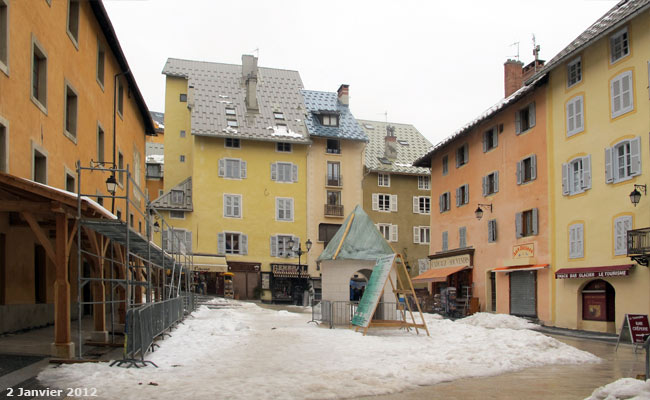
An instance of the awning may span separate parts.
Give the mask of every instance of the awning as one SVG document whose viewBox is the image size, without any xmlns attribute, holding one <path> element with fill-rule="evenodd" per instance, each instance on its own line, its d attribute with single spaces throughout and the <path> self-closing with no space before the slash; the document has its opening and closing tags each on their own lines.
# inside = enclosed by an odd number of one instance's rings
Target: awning
<svg viewBox="0 0 650 400">
<path fill-rule="evenodd" d="M 418 276 L 412 279 L 412 282 L 416 283 L 435 282 L 444 282 L 449 275 L 456 273 L 464 269 L 469 268 L 468 266 L 454 266 L 456 267 L 451 267 L 430 269 L 426 271 Z"/>
<path fill-rule="evenodd" d="M 222 256 L 193 256 L 193 270 L 197 272 L 228 272 L 226 258 Z"/>
<path fill-rule="evenodd" d="M 586 278 L 605 277 L 628 276 L 630 270 L 635 264 L 624 264 L 626 265 L 603 266 L 595 267 L 573 268 L 565 268 L 557 270 L 555 274 L 556 279 Z"/>
<path fill-rule="evenodd" d="M 527 271 L 538 270 L 548 268 L 549 264 L 539 264 L 535 265 L 525 265 L 495 268 L 491 271 L 496 272 L 505 272 L 505 273 L 517 271 Z"/>
</svg>

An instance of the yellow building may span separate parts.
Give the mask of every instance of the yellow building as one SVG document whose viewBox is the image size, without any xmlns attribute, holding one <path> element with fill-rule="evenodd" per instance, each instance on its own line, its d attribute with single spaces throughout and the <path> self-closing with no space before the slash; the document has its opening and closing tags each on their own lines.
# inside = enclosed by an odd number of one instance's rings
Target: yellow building
<svg viewBox="0 0 650 400">
<path fill-rule="evenodd" d="M 291 238 L 295 244 L 306 241 L 307 150 L 310 142 L 304 123 L 305 111 L 301 94 L 302 82 L 297 71 L 257 67 L 257 57 L 244 55 L 240 66 L 169 58 L 162 72 L 166 75 L 165 123 L 164 145 L 165 149 L 164 194 L 153 204 L 157 209 L 164 210 L 175 230 L 185 231 L 185 248 L 193 254 L 226 256 L 227 270 L 234 273 L 235 298 L 247 299 L 260 295 L 263 301 L 302 301 L 303 294 L 310 286 L 305 257 L 299 259 L 289 245 Z M 223 294 L 222 269 L 214 268 L 208 279 L 208 292 Z"/>
<path fill-rule="evenodd" d="M 648 60 L 650 56 L 650 5 L 645 1 L 622 1 L 600 19 L 549 62 L 537 76 L 548 74 L 548 128 L 549 186 L 552 266 L 555 274 L 553 319 L 558 327 L 606 332 L 620 331 L 626 313 L 650 314 L 650 276 L 648 268 L 630 259 L 628 245 L 639 247 L 627 240 L 632 236 L 647 239 L 648 231 L 628 232 L 650 226 L 650 200 L 646 191 L 650 169 L 648 134 L 650 130 L 650 105 L 648 99 Z M 630 202 L 629 194 L 637 188 L 642 194 L 638 208 Z M 648 257 L 641 248 L 636 254 L 643 263 Z"/>
<path fill-rule="evenodd" d="M 147 136 L 146 149 L 146 170 L 145 174 L 146 180 L 146 190 L 149 198 L 152 202 L 164 193 L 164 183 L 163 179 L 164 173 L 164 114 L 160 112 L 151 112 L 155 128 L 155 135 Z"/>
<path fill-rule="evenodd" d="M 70 235 L 76 228 L 76 201 L 70 192 L 78 192 L 76 162 L 88 168 L 92 161 L 105 163 L 106 168 L 115 167 L 132 170 L 135 181 L 144 183 L 144 158 L 145 134 L 153 134 L 153 125 L 145 103 L 133 77 L 105 9 L 101 1 L 32 1 L 0 0 L 0 168 L 2 172 L 0 209 L 0 333 L 55 323 L 55 342 L 51 351 L 60 357 L 74 354 L 70 336 L 71 298 L 76 299 L 77 258 L 69 255 L 76 249 Z M 97 172 L 83 176 L 80 192 L 107 196 L 106 173 Z M 143 233 L 142 219 L 137 216 L 127 216 L 124 201 L 104 205 Z M 106 210 L 84 200 L 84 215 L 107 216 Z M 125 173 L 118 174 L 118 195 L 125 195 Z M 144 197 L 135 199 L 144 208 Z M 97 330 L 105 330 L 102 324 Z"/>
</svg>

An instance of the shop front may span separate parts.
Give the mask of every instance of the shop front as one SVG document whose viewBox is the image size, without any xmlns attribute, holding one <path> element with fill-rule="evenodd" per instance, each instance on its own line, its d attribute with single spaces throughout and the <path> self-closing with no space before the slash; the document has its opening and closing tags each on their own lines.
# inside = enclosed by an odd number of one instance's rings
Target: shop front
<svg viewBox="0 0 650 400">
<path fill-rule="evenodd" d="M 193 270 L 195 274 L 194 280 L 195 290 L 198 293 L 222 296 L 224 295 L 223 284 L 224 280 L 223 276 L 228 270 L 226 258 L 222 256 L 207 254 L 193 255 Z"/>
<path fill-rule="evenodd" d="M 257 293 L 261 284 L 260 279 L 260 263 L 240 262 L 236 262 L 228 261 L 228 272 L 232 273 L 233 298 L 240 300 L 252 300 L 257 297 Z"/>
<path fill-rule="evenodd" d="M 262 289 L 267 289 L 271 290 L 272 302 L 277 303 L 284 303 L 288 302 L 302 306 L 306 293 L 310 286 L 307 265 L 289 264 L 271 264 L 271 273 L 263 273 L 262 278 Z"/>
</svg>

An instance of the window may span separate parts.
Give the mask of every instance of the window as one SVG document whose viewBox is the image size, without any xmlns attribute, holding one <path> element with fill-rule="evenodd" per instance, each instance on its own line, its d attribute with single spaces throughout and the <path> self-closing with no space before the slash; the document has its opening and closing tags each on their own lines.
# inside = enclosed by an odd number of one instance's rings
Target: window
<svg viewBox="0 0 650 400">
<path fill-rule="evenodd" d="M 276 145 L 276 151 L 279 152 L 290 152 L 292 151 L 292 147 L 291 143 L 281 142 L 277 142 Z"/>
<path fill-rule="evenodd" d="M 327 247 L 330 241 L 338 231 L 342 225 L 338 224 L 333 224 L 319 223 L 319 233 L 318 240 L 324 243 L 324 247 Z"/>
<path fill-rule="evenodd" d="M 76 191 L 75 176 L 71 173 L 67 171 L 65 173 L 65 190 L 69 192 L 75 193 Z"/>
<path fill-rule="evenodd" d="M 428 227 L 413 227 L 413 236 L 414 234 L 413 242 L 417 244 L 429 244 L 430 242 L 430 228 Z"/>
<path fill-rule="evenodd" d="M 522 212 L 516 214 L 516 237 L 518 238 L 536 235 L 538 234 L 538 208 L 533 209 Z"/>
<path fill-rule="evenodd" d="M 584 192 L 586 190 L 591 188 L 591 162 L 590 155 L 583 157 L 578 157 L 572 160 L 568 163 L 562 165 L 562 187 L 563 195 L 572 195 Z"/>
<path fill-rule="evenodd" d="M 388 174 L 382 173 L 378 173 L 378 186 L 383 187 L 390 187 L 390 175 Z"/>
<path fill-rule="evenodd" d="M 460 227 L 459 230 L 459 248 L 463 248 L 467 247 L 467 231 L 466 227 Z"/>
<path fill-rule="evenodd" d="M 491 219 L 493 220 L 488 220 L 488 241 L 489 243 L 493 243 L 497 241 L 497 226 L 496 219 Z"/>
<path fill-rule="evenodd" d="M 325 126 L 330 126 L 337 127 L 338 125 L 338 115 L 332 114 L 322 114 L 320 118 L 321 124 Z"/>
<path fill-rule="evenodd" d="M 289 235 L 275 235 L 271 237 L 271 241 L 270 245 L 272 257 L 296 257 L 295 253 L 289 245 L 289 241 L 293 240 L 295 243 L 299 243 L 300 239 L 296 237 Z"/>
<path fill-rule="evenodd" d="M 382 194 L 372 193 L 372 210 L 376 211 L 397 212 L 397 195 L 386 194 Z"/>
<path fill-rule="evenodd" d="M 183 190 L 171 190 L 170 200 L 172 204 L 179 205 L 183 205 L 185 201 L 185 194 Z"/>
<path fill-rule="evenodd" d="M 327 205 L 333 206 L 337 206 L 341 205 L 341 192 L 339 191 L 327 191 Z"/>
<path fill-rule="evenodd" d="M 180 155 L 179 157 L 179 161 L 182 163 L 186 162 L 185 161 L 185 155 Z"/>
<path fill-rule="evenodd" d="M 185 138 L 186 136 L 186 132 L 185 130 L 181 130 L 179 131 L 179 135 L 181 138 Z"/>
<path fill-rule="evenodd" d="M 6 73 L 8 73 L 8 33 L 9 35 L 8 26 L 8 5 L 6 0 L 0 0 L 0 70 L 2 70 Z"/>
<path fill-rule="evenodd" d="M 43 49 L 34 40 L 32 44 L 32 98 L 41 108 L 44 112 L 47 107 L 47 57 Z"/>
<path fill-rule="evenodd" d="M 413 213 L 422 214 L 430 214 L 430 206 L 431 198 L 428 196 L 413 196 Z"/>
<path fill-rule="evenodd" d="M 447 251 L 448 249 L 448 231 L 443 231 L 442 234 L 442 251 Z"/>
<path fill-rule="evenodd" d="M 584 225 L 581 223 L 577 223 L 569 226 L 569 259 L 580 258 L 584 257 Z"/>
<path fill-rule="evenodd" d="M 610 85 L 611 107 L 611 112 L 612 118 L 615 118 L 633 110 L 634 106 L 633 100 L 632 71 L 627 71 L 618 75 L 612 79 Z"/>
<path fill-rule="evenodd" d="M 179 96 L 179 101 L 182 102 L 187 102 L 187 94 L 185 93 L 181 93 Z"/>
<path fill-rule="evenodd" d="M 641 171 L 641 148 L 640 137 L 628 140 L 624 140 L 618 143 L 613 147 L 605 149 L 605 157 L 606 183 L 616 183 L 630 179 L 635 176 L 640 175 Z"/>
<path fill-rule="evenodd" d="M 65 86 L 65 106 L 64 123 L 66 136 L 67 136 L 76 142 L 77 132 L 77 117 L 78 99 L 77 95 L 72 87 L 67 84 Z"/>
<path fill-rule="evenodd" d="M 227 121 L 227 126 L 230 127 L 234 128 L 238 127 L 238 123 L 237 120 L 229 119 Z"/>
<path fill-rule="evenodd" d="M 242 218 L 242 196 L 237 194 L 224 194 L 223 213 L 223 217 L 234 218 Z"/>
<path fill-rule="evenodd" d="M 583 96 L 577 96 L 567 102 L 566 107 L 566 120 L 567 136 L 571 136 L 577 133 L 584 131 L 584 121 L 583 114 L 584 116 Z"/>
<path fill-rule="evenodd" d="M 567 64 L 567 87 L 570 87 L 582 81 L 582 76 L 581 59 L 582 58 L 578 57 Z"/>
<path fill-rule="evenodd" d="M 274 115 L 274 119 L 279 120 L 284 120 L 285 118 L 283 113 L 281 112 L 274 112 L 273 115 Z"/>
<path fill-rule="evenodd" d="M 327 139 L 326 148 L 326 152 L 330 154 L 340 154 L 340 141 L 337 139 Z"/>
<path fill-rule="evenodd" d="M 448 156 L 446 155 L 442 157 L 442 175 L 444 176 L 448 174 Z"/>
<path fill-rule="evenodd" d="M 517 185 L 527 183 L 536 179 L 536 168 L 537 170 L 536 161 L 536 155 L 531 155 L 517 163 L 517 172 L 516 170 L 517 178 Z"/>
<path fill-rule="evenodd" d="M 421 190 L 430 190 L 430 177 L 428 176 L 418 176 L 418 189 Z"/>
<path fill-rule="evenodd" d="M 103 129 L 101 125 L 98 123 L 97 128 L 97 161 L 101 163 L 105 162 L 105 134 Z"/>
<path fill-rule="evenodd" d="M 124 170 L 124 157 L 122 153 L 118 151 L 118 170 L 120 170 L 118 173 L 118 182 L 122 187 L 124 183 L 124 172 L 121 170 Z"/>
<path fill-rule="evenodd" d="M 441 194 L 439 198 L 439 205 L 440 211 L 441 213 L 450 210 L 450 192 L 446 192 L 442 194 Z"/>
<path fill-rule="evenodd" d="M 8 130 L 9 130 L 8 126 L 8 122 L 0 117 L 0 171 L 5 172 L 9 172 L 8 159 Z"/>
<path fill-rule="evenodd" d="M 466 184 L 461 186 L 456 189 L 456 206 L 459 207 L 469 203 L 469 188 L 468 184 Z"/>
<path fill-rule="evenodd" d="M 246 178 L 247 174 L 247 162 L 237 159 L 230 159 L 226 158 L 219 160 L 218 172 L 218 176 L 230 179 L 242 179 Z"/>
<path fill-rule="evenodd" d="M 236 138 L 226 138 L 225 141 L 225 147 L 228 148 L 241 148 L 241 146 L 240 139 Z"/>
<path fill-rule="evenodd" d="M 293 208 L 294 203 L 292 198 L 276 198 L 276 221 L 285 221 L 292 222 L 294 213 Z"/>
<path fill-rule="evenodd" d="M 146 167 L 146 177 L 147 179 L 154 178 L 162 178 L 163 176 L 162 169 L 160 164 L 147 164 Z"/>
<path fill-rule="evenodd" d="M 225 111 L 226 115 L 233 116 L 237 115 L 236 114 L 236 112 L 234 108 L 226 108 Z"/>
<path fill-rule="evenodd" d="M 516 112 L 515 117 L 515 129 L 517 135 L 521 133 L 525 132 L 532 128 L 536 125 L 535 103 L 530 103 L 530 104 Z"/>
<path fill-rule="evenodd" d="M 187 252 L 192 252 L 192 232 L 185 229 L 175 228 L 170 228 L 172 229 L 163 230 L 162 234 L 162 238 L 163 244 L 166 250 L 174 253 Z"/>
<path fill-rule="evenodd" d="M 498 192 L 499 190 L 499 175 L 497 170 L 487 175 L 482 178 L 482 182 L 483 196 L 485 197 Z"/>
<path fill-rule="evenodd" d="M 340 162 L 333 162 L 327 161 L 327 186 L 342 186 L 340 170 Z"/>
<path fill-rule="evenodd" d="M 464 145 L 456 149 L 456 166 L 457 168 L 464 165 L 468 163 L 468 145 L 466 142 Z"/>
<path fill-rule="evenodd" d="M 483 137 L 483 152 L 487 152 L 497 147 L 498 143 L 498 132 L 496 126 L 484 132 Z"/>
<path fill-rule="evenodd" d="M 627 231 L 632 229 L 633 225 L 633 220 L 631 215 L 627 215 L 616 218 L 614 221 L 614 255 L 627 255 Z"/>
<path fill-rule="evenodd" d="M 291 163 L 281 162 L 278 162 L 271 164 L 271 181 L 291 183 L 298 181 L 298 166 Z"/>
<path fill-rule="evenodd" d="M 614 34 L 610 38 L 610 63 L 614 63 L 629 54 L 629 40 L 628 35 L 627 28 L 624 28 Z"/>
<path fill-rule="evenodd" d="M 139 199 L 140 193 L 139 189 L 141 184 L 141 166 L 140 151 L 134 147 L 133 160 L 133 170 L 132 172 L 134 180 L 134 184 L 133 192 L 136 198 Z"/>
<path fill-rule="evenodd" d="M 217 254 L 235 254 L 244 255 L 248 254 L 248 239 L 247 235 L 239 233 L 223 232 L 217 234 Z"/>
<path fill-rule="evenodd" d="M 381 223 L 380 223 L 376 225 L 381 234 L 387 241 L 392 242 L 397 242 L 398 240 L 398 226 L 396 225 Z"/>
<path fill-rule="evenodd" d="M 117 105 L 117 109 L 118 113 L 121 117 L 123 116 L 124 98 L 124 88 L 122 84 L 121 79 L 118 78 L 118 84 Z"/>
<path fill-rule="evenodd" d="M 169 213 L 170 218 L 173 219 L 185 219 L 185 213 L 184 211 L 174 210 L 170 210 Z"/>
<path fill-rule="evenodd" d="M 97 40 L 97 55 L 96 78 L 98 82 L 102 88 L 104 87 L 105 67 L 105 51 L 104 47 L 99 38 Z"/>
<path fill-rule="evenodd" d="M 76 47 L 78 47 L 79 21 L 79 17 L 80 7 L 79 0 L 69 0 L 68 5 L 68 13 L 67 30 L 68 34 L 71 38 Z"/>
<path fill-rule="evenodd" d="M 47 184 L 47 155 L 39 150 L 34 148 L 33 151 L 33 174 L 32 179 L 37 182 Z"/>
</svg>

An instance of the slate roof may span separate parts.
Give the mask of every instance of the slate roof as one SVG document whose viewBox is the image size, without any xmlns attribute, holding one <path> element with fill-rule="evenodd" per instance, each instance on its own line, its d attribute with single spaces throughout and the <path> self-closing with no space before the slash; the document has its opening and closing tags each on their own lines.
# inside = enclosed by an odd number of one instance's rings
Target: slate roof
<svg viewBox="0 0 650 400">
<path fill-rule="evenodd" d="M 416 167 L 411 164 L 423 154 L 427 153 L 432 148 L 432 144 L 412 125 L 387 122 L 360 120 L 356 120 L 369 137 L 369 142 L 365 150 L 365 166 L 368 170 L 375 171 L 408 174 L 427 175 L 431 174 L 429 168 Z M 381 163 L 380 158 L 384 157 L 385 151 L 385 139 L 388 124 L 395 128 L 394 134 L 397 138 L 398 155 L 396 160 L 392 160 L 390 164 Z"/>
<path fill-rule="evenodd" d="M 168 76 L 188 78 L 188 85 L 194 85 L 194 106 L 191 112 L 191 133 L 200 136 L 227 137 L 280 142 L 310 143 L 304 123 L 305 110 L 300 91 L 303 87 L 299 73 L 295 71 L 258 67 L 257 80 L 257 96 L 259 110 L 247 111 L 245 101 L 245 83 L 242 76 L 242 66 L 238 65 L 168 58 L 162 73 Z M 226 106 L 235 108 L 238 128 L 228 128 L 225 111 Z M 287 124 L 288 133 L 274 128 L 279 122 Z M 277 111 L 282 112 L 286 120 L 276 120 L 272 114 Z"/>
<path fill-rule="evenodd" d="M 640 13 L 650 8 L 650 0 L 622 0 L 584 31 L 574 40 L 547 63 L 537 74 L 527 81 L 527 83 L 536 79 L 540 76 L 546 74 L 572 56 L 618 28 Z"/>
<path fill-rule="evenodd" d="M 338 101 L 338 94 L 334 92 L 327 92 L 306 90 L 302 90 L 302 93 L 307 113 L 305 121 L 309 135 L 330 138 L 354 140 L 367 142 L 368 138 L 364 131 L 359 125 L 350 111 L 349 106 L 343 104 Z M 320 112 L 339 113 L 339 126 L 335 127 L 322 125 L 316 115 Z"/>
</svg>

